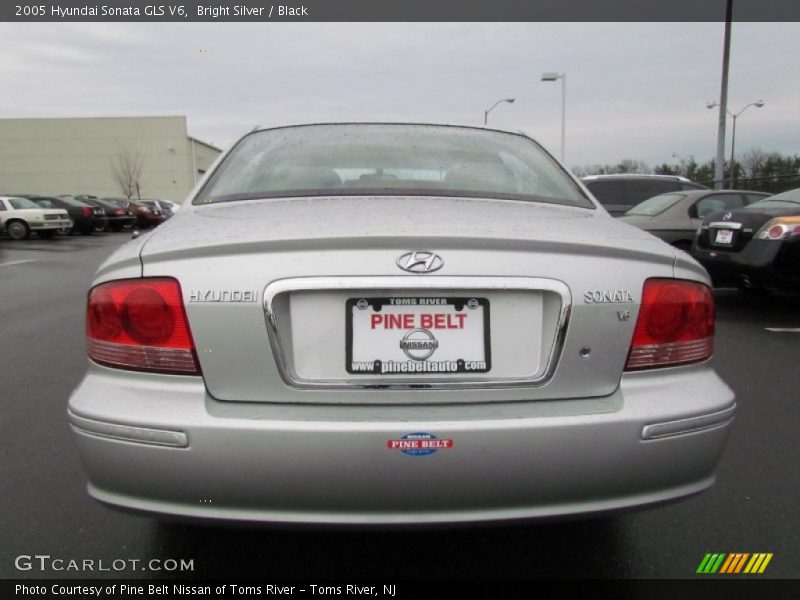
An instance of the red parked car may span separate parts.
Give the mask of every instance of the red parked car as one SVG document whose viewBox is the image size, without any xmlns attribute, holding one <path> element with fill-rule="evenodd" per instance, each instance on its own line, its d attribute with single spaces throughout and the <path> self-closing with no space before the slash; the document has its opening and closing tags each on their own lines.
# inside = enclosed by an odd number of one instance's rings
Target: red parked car
<svg viewBox="0 0 800 600">
<path fill-rule="evenodd" d="M 103 201 L 114 204 L 119 207 L 131 212 L 136 218 L 136 223 L 137 227 L 144 229 L 158 225 L 163 222 L 166 218 L 164 211 L 157 207 L 152 207 L 141 202 L 118 198 L 104 198 Z"/>
</svg>

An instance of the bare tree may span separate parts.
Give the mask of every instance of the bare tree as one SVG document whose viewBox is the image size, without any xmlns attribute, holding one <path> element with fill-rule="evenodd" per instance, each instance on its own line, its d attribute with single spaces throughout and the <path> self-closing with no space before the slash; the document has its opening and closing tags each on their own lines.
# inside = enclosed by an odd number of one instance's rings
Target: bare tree
<svg viewBox="0 0 800 600">
<path fill-rule="evenodd" d="M 756 177 L 763 167 L 767 162 L 769 158 L 769 154 L 759 149 L 752 149 L 747 152 L 743 153 L 738 161 L 744 168 L 746 177 Z"/>
<path fill-rule="evenodd" d="M 598 175 L 624 173 L 652 173 L 650 167 L 642 161 L 626 158 L 615 165 L 607 164 L 599 164 L 580 166 L 574 166 L 572 169 L 574 173 L 580 177 L 588 175 Z"/>
<path fill-rule="evenodd" d="M 616 167 L 616 173 L 651 173 L 649 166 L 643 162 L 635 159 L 625 158 Z"/>
<path fill-rule="evenodd" d="M 118 185 L 121 192 L 129 201 L 134 194 L 139 194 L 144 163 L 144 157 L 141 152 L 132 150 L 129 148 L 124 148 L 112 160 L 112 172 L 114 179 Z"/>
</svg>

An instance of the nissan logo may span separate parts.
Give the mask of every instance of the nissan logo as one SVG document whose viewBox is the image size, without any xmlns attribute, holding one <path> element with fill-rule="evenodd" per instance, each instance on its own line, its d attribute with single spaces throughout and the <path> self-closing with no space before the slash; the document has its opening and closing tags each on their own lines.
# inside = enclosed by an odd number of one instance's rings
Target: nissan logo
<svg viewBox="0 0 800 600">
<path fill-rule="evenodd" d="M 438 270 L 442 268 L 444 264 L 443 260 L 439 255 L 429 251 L 412 251 L 404 254 L 399 257 L 396 262 L 398 267 L 406 271 L 413 273 L 430 273 Z"/>
<path fill-rule="evenodd" d="M 427 329 L 417 328 L 406 333 L 399 343 L 400 347 L 407 357 L 416 361 L 423 361 L 428 359 L 435 351 L 438 347 L 439 343 L 431 332 Z"/>
</svg>

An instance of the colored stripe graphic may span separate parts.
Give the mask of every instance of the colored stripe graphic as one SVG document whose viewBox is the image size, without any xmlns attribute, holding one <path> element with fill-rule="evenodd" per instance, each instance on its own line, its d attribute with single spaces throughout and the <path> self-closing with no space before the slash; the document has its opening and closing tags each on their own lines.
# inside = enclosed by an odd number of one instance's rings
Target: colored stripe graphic
<svg viewBox="0 0 800 600">
<path fill-rule="evenodd" d="M 751 559 L 744 571 L 744 573 L 763 573 L 766 567 L 771 560 L 773 555 L 772 553 L 757 553 L 752 555 Z"/>
<path fill-rule="evenodd" d="M 723 565 L 719 572 L 723 574 L 730 574 L 739 573 L 743 567 L 746 560 L 750 555 L 747 553 L 733 553 L 728 555 L 728 558 Z"/>
<path fill-rule="evenodd" d="M 725 553 L 707 553 L 696 572 L 706 574 L 712 574 L 717 572 L 726 555 Z"/>
<path fill-rule="evenodd" d="M 773 557 L 773 553 L 706 553 L 696 571 L 699 574 L 757 574 L 764 573 L 767 566 Z"/>
</svg>

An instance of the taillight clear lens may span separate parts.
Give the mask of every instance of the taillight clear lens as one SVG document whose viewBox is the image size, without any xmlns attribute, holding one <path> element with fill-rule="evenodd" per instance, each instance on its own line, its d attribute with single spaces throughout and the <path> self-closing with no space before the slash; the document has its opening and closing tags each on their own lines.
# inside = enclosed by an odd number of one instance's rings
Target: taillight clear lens
<svg viewBox="0 0 800 600">
<path fill-rule="evenodd" d="M 87 308 L 87 349 L 89 357 L 101 364 L 118 368 L 180 374 L 199 374 L 200 370 L 183 303 L 180 287 L 176 280 L 169 278 L 147 278 L 143 279 L 114 281 L 98 285 L 90 291 Z"/>
<path fill-rule="evenodd" d="M 713 351 L 714 317 L 714 301 L 710 288 L 706 285 L 691 281 L 672 279 L 648 279 L 644 286 L 641 305 L 626 365 L 626 370 L 637 370 L 698 362 L 708 359 Z"/>
<path fill-rule="evenodd" d="M 755 235 L 756 239 L 772 240 L 774 241 L 787 239 L 789 236 L 800 234 L 800 216 L 790 216 L 786 217 L 780 217 L 774 218 L 767 222 Z"/>
</svg>

